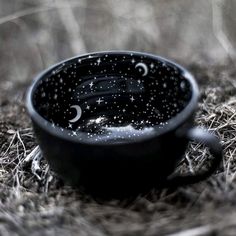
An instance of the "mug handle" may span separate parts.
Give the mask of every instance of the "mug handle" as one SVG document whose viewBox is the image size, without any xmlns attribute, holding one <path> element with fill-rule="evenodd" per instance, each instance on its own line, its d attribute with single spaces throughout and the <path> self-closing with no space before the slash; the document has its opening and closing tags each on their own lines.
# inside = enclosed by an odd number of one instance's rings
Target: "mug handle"
<svg viewBox="0 0 236 236">
<path fill-rule="evenodd" d="M 211 160 L 211 164 L 209 168 L 207 170 L 203 170 L 195 174 L 176 175 L 172 175 L 168 177 L 167 182 L 167 187 L 176 187 L 185 185 L 192 184 L 199 182 L 207 178 L 214 173 L 214 172 L 220 164 L 222 160 L 223 156 L 223 154 L 222 147 L 218 138 L 212 134 L 200 128 L 196 127 L 195 127 L 191 129 L 185 135 L 185 137 L 191 141 L 196 141 L 203 144 L 208 147 L 211 154 L 214 158 Z"/>
</svg>

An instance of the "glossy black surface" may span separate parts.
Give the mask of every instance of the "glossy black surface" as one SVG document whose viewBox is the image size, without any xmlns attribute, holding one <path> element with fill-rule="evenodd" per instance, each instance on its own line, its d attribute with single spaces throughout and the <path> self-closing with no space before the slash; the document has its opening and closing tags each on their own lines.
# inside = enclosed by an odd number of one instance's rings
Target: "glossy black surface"
<svg viewBox="0 0 236 236">
<path fill-rule="evenodd" d="M 54 125 L 72 131 L 70 135 L 80 138 L 78 132 L 86 133 L 85 138 L 98 142 L 123 142 L 154 132 L 153 126 L 157 126 L 161 127 L 166 125 L 169 119 L 175 117 L 188 103 L 192 95 L 189 81 L 183 76 L 183 72 L 176 67 L 168 63 L 149 58 L 142 55 L 126 54 L 128 55 L 106 54 L 104 55 L 94 55 L 90 57 L 83 57 L 65 64 L 61 67 L 54 69 L 50 75 L 42 79 L 40 83 L 34 92 L 33 100 L 33 104 L 39 114 Z"/>
<path fill-rule="evenodd" d="M 194 139 L 189 133 L 192 127 L 192 122 L 197 103 L 198 91 L 195 81 L 190 74 L 178 65 L 162 58 L 147 54 L 132 52 L 102 52 L 77 57 L 61 63 L 42 73 L 35 81 L 28 94 L 27 106 L 32 119 L 38 141 L 45 156 L 54 170 L 67 180 L 74 184 L 79 185 L 94 192 L 118 194 L 125 194 L 131 192 L 138 192 L 155 187 L 165 186 L 167 178 L 173 171 L 178 161 L 182 158 L 189 138 Z M 202 141 L 211 140 L 210 144 L 217 141 L 202 133 Z M 219 155 L 218 162 L 221 158 L 220 147 L 214 154 Z M 199 180 L 211 174 L 214 167 L 205 176 L 201 174 Z"/>
</svg>

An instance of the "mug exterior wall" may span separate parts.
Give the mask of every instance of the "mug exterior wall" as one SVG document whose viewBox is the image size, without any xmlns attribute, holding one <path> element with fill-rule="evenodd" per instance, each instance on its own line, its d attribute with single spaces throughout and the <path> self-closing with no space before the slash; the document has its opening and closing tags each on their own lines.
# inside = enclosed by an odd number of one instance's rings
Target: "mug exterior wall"
<svg viewBox="0 0 236 236">
<path fill-rule="evenodd" d="M 33 121 L 34 130 L 41 149 L 43 154 L 47 159 L 53 170 L 57 173 L 67 182 L 76 186 L 80 186 L 93 192 L 107 192 L 117 194 L 137 192 L 149 190 L 154 187 L 164 187 L 166 179 L 174 170 L 178 162 L 182 157 L 186 149 L 188 141 L 183 135 L 187 131 L 186 127 L 192 126 L 192 120 L 190 120 L 177 130 L 182 130 L 182 138 L 176 135 L 176 129 L 153 139 L 146 140 L 141 142 L 117 145 L 92 145 L 72 142 L 55 136 L 46 132 L 42 129 Z"/>
</svg>

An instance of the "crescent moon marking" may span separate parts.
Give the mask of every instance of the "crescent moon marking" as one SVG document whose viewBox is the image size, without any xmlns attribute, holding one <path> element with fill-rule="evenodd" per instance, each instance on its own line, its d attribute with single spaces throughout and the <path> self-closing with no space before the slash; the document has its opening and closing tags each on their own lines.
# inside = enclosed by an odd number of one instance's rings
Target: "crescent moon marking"
<svg viewBox="0 0 236 236">
<path fill-rule="evenodd" d="M 139 63 L 137 63 L 135 67 L 136 68 L 140 67 L 141 68 L 144 70 L 144 74 L 143 72 L 142 76 L 146 76 L 148 73 L 148 69 L 147 65 L 141 62 Z"/>
<path fill-rule="evenodd" d="M 69 108 L 74 108 L 76 111 L 76 116 L 72 119 L 68 121 L 72 123 L 73 123 L 78 121 L 80 118 L 82 114 L 82 110 L 80 106 L 78 105 L 74 105 Z"/>
</svg>

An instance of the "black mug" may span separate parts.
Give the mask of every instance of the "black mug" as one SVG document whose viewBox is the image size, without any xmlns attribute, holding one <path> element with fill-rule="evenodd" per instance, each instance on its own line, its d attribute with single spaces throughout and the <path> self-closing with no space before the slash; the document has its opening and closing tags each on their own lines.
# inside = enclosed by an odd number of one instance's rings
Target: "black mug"
<svg viewBox="0 0 236 236">
<path fill-rule="evenodd" d="M 97 193 L 119 194 L 136 193 L 156 187 L 176 186 L 195 183 L 208 177 L 215 171 L 222 159 L 222 148 L 217 137 L 199 128 L 193 126 L 194 114 L 197 107 L 198 97 L 198 87 L 192 75 L 186 70 L 175 63 L 161 57 L 145 53 L 124 51 L 112 51 L 110 52 L 100 52 L 83 55 L 69 59 L 51 67 L 38 76 L 28 91 L 27 106 L 38 142 L 43 154 L 47 159 L 51 167 L 65 180 L 72 184 L 81 186 L 85 189 Z M 177 175 L 172 175 L 176 167 L 183 157 L 189 140 L 197 141 L 208 146 L 213 158 L 207 170 L 200 170 L 197 174 Z"/>
</svg>

